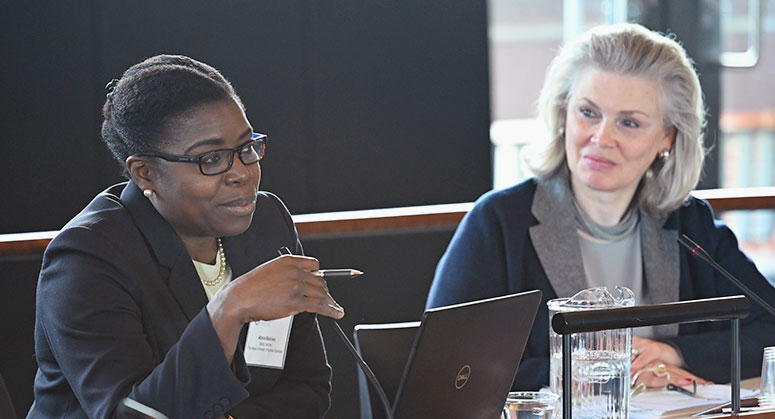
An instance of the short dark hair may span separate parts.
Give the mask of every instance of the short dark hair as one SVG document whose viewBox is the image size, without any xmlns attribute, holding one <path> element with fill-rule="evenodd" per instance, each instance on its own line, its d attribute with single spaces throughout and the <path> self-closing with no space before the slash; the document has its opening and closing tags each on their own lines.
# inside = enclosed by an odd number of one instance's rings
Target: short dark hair
<svg viewBox="0 0 775 419">
<path fill-rule="evenodd" d="M 123 169 L 124 175 L 129 177 L 124 163 L 128 157 L 141 152 L 160 151 L 164 143 L 163 135 L 169 126 L 170 120 L 185 111 L 202 104 L 231 99 L 237 102 L 240 107 L 244 107 L 232 86 L 215 68 L 186 56 L 178 55 L 158 55 L 139 62 L 125 71 L 121 78 L 109 84 L 107 98 L 102 110 L 103 120 L 101 131 L 101 138 Z"/>
</svg>

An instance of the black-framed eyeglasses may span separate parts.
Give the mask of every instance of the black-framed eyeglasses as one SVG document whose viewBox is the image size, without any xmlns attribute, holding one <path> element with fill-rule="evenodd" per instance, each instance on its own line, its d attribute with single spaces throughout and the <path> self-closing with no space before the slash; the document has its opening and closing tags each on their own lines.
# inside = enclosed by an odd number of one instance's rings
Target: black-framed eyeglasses
<svg viewBox="0 0 775 419">
<path fill-rule="evenodd" d="M 231 169 L 236 154 L 245 166 L 256 163 L 264 157 L 267 140 L 267 135 L 253 132 L 250 140 L 234 148 L 228 149 L 220 149 L 211 151 L 194 156 L 177 155 L 159 152 L 146 152 L 134 154 L 140 156 L 158 157 L 167 161 L 176 162 L 196 163 L 199 167 L 200 171 L 203 175 L 211 176 L 221 174 Z"/>
</svg>

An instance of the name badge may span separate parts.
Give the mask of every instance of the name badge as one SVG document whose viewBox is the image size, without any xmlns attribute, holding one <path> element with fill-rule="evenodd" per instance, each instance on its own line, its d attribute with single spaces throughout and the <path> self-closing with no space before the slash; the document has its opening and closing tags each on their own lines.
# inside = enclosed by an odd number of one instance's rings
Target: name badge
<svg viewBox="0 0 775 419">
<path fill-rule="evenodd" d="M 293 318 L 293 316 L 269 321 L 250 322 L 246 340 L 246 346 L 244 352 L 244 357 L 247 365 L 252 366 L 265 367 L 279 369 L 283 369 L 284 365 Z"/>
</svg>

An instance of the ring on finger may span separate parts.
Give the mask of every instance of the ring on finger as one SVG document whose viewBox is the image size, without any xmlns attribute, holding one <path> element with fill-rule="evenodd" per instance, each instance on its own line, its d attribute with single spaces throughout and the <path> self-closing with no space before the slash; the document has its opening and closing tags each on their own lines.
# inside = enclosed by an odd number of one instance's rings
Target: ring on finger
<svg viewBox="0 0 775 419">
<path fill-rule="evenodd" d="M 664 363 L 659 363 L 642 369 L 636 372 L 632 378 L 631 386 L 633 389 L 636 385 L 641 373 L 645 372 L 649 372 L 653 373 L 656 377 L 662 377 L 667 376 L 669 381 L 669 374 L 666 367 Z"/>
</svg>

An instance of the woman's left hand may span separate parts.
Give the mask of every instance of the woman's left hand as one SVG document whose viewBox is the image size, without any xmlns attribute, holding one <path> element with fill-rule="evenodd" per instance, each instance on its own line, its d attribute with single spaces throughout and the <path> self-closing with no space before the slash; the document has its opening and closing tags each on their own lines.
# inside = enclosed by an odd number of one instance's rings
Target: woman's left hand
<svg viewBox="0 0 775 419">
<path fill-rule="evenodd" d="M 659 362 L 677 367 L 682 366 L 682 360 L 680 355 L 675 348 L 668 344 L 644 338 L 634 337 L 632 339 L 633 357 L 631 369 L 632 374 L 646 367 Z"/>
</svg>

